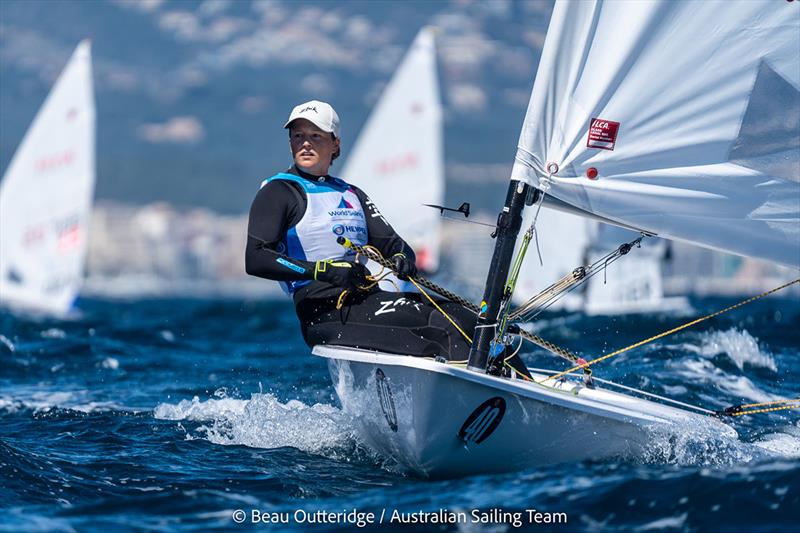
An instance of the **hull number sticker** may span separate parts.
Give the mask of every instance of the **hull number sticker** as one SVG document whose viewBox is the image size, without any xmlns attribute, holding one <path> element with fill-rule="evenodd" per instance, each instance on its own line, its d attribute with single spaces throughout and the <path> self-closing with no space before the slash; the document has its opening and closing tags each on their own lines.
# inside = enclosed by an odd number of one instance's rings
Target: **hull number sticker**
<svg viewBox="0 0 800 533">
<path fill-rule="evenodd" d="M 459 431 L 458 436 L 465 444 L 480 444 L 494 432 L 501 422 L 506 410 L 506 401 L 501 397 L 494 397 L 484 402 L 473 411 L 466 420 Z"/>
</svg>

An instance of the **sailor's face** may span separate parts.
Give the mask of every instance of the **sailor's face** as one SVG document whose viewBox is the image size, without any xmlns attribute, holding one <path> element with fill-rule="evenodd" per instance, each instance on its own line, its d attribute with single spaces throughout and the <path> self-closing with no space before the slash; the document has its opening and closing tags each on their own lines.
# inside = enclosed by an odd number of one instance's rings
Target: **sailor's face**
<svg viewBox="0 0 800 533">
<path fill-rule="evenodd" d="M 313 175 L 322 176 L 327 174 L 332 161 L 332 156 L 339 146 L 339 138 L 334 138 L 331 133 L 325 132 L 309 121 L 304 119 L 297 119 L 291 124 L 289 132 L 290 144 L 295 163 L 300 169 Z"/>
</svg>

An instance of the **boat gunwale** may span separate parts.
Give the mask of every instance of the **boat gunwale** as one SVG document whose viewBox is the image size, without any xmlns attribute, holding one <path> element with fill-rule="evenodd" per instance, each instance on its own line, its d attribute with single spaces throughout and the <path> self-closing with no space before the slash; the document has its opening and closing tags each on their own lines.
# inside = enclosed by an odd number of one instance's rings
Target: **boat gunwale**
<svg viewBox="0 0 800 533">
<path fill-rule="evenodd" d="M 431 371 L 525 397 L 537 401 L 545 401 L 564 408 L 575 409 L 594 415 L 621 420 L 645 423 L 672 423 L 689 421 L 698 417 L 721 424 L 707 415 L 686 410 L 606 389 L 590 388 L 571 382 L 572 388 L 568 390 L 539 383 L 520 380 L 511 380 L 476 372 L 455 366 L 441 363 L 426 358 L 384 353 L 378 351 L 334 345 L 317 345 L 312 348 L 312 354 L 329 359 L 342 359 L 355 362 L 403 367 Z M 630 408 L 635 404 L 642 411 L 635 411 Z M 534 377 L 545 378 L 545 375 L 534 374 Z"/>
</svg>

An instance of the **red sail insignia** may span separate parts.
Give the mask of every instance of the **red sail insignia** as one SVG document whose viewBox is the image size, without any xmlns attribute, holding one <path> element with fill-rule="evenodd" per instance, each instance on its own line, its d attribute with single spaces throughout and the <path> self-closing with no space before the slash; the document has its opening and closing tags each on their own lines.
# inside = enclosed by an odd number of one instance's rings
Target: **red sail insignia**
<svg viewBox="0 0 800 533">
<path fill-rule="evenodd" d="M 587 142 L 587 147 L 609 150 L 614 150 L 620 123 L 600 118 L 592 118 L 590 124 Z"/>
</svg>

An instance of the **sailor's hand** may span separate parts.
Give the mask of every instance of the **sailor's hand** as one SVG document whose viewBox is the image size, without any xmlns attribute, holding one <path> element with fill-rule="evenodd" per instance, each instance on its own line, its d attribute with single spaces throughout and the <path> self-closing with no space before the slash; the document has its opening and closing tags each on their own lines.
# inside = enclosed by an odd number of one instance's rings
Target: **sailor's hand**
<svg viewBox="0 0 800 533">
<path fill-rule="evenodd" d="M 400 279 L 406 280 L 417 275 L 417 269 L 415 263 L 407 258 L 403 253 L 398 253 L 392 256 L 391 260 L 394 266 L 394 269 Z"/>
<path fill-rule="evenodd" d="M 323 260 L 315 262 L 314 280 L 321 281 L 350 290 L 356 290 L 360 287 L 366 287 L 369 283 L 366 276 L 370 273 L 362 264 L 354 262 L 341 260 Z"/>
</svg>

